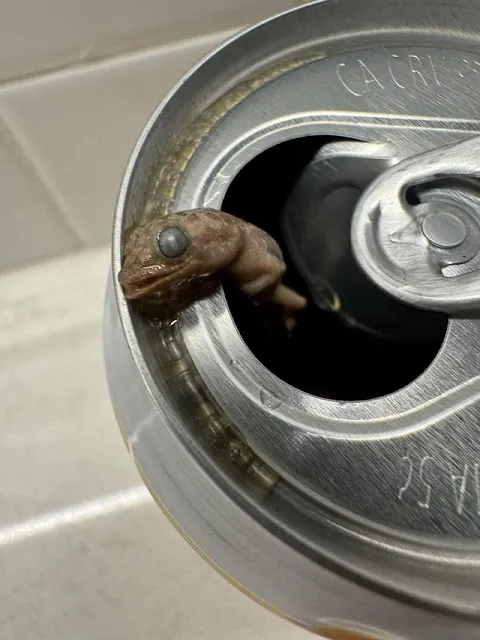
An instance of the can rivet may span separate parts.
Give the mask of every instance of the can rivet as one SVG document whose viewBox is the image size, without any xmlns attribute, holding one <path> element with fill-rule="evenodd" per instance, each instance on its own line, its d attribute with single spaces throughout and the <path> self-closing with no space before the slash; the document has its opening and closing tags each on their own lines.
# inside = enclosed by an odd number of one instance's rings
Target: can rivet
<svg viewBox="0 0 480 640">
<path fill-rule="evenodd" d="M 424 219 L 422 225 L 422 232 L 429 243 L 433 246 L 442 249 L 451 249 L 460 245 L 466 239 L 467 231 L 465 224 L 458 216 L 451 212 L 445 211 L 429 213 Z"/>
</svg>

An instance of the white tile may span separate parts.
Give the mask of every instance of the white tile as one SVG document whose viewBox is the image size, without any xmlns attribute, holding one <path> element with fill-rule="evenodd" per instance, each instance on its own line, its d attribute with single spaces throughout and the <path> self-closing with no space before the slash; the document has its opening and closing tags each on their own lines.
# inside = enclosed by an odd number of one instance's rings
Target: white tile
<svg viewBox="0 0 480 640">
<path fill-rule="evenodd" d="M 0 271 L 16 267 L 23 264 L 71 251 L 79 246 L 79 242 L 75 234 L 62 217 L 55 202 L 51 199 L 32 168 L 16 147 L 10 138 L 9 133 L 0 126 L 0 219 L 1 223 L 0 240 Z"/>
<path fill-rule="evenodd" d="M 18 139 L 27 150 L 75 224 L 80 237 L 90 245 L 109 241 L 114 207 L 122 175 L 130 153 L 143 127 L 160 101 L 184 72 L 227 35 L 223 34 L 188 42 L 171 47 L 154 50 L 70 72 L 62 72 L 4 89 L 0 93 L 0 111 Z"/>
<path fill-rule="evenodd" d="M 37 263 L 0 275 L 0 362 L 8 357 L 3 352 L 11 352 L 14 359 L 17 348 L 36 342 L 49 340 L 57 334 L 98 323 L 102 315 L 111 248 L 107 246 L 69 254 L 43 263 Z"/>
<path fill-rule="evenodd" d="M 8 274 L 0 278 L 0 326 L 4 337 L 0 344 L 0 425 L 0 526 L 12 525 L 67 506 L 133 486 L 141 482 L 135 467 L 131 462 L 112 411 L 104 374 L 102 347 L 102 313 L 108 261 L 107 251 L 80 254 L 53 262 L 49 265 L 29 267 L 18 274 Z"/>
<path fill-rule="evenodd" d="M 83 0 L 3 0 L 2 5 L 2 19 L 0 23 L 0 80 L 29 74 L 148 46 L 155 46 L 176 40 L 256 21 L 273 13 L 296 4 L 293 0 L 206 0 L 197 3 L 190 0 L 98 0 L 87 2 Z"/>
<path fill-rule="evenodd" d="M 0 626 L 3 640 L 146 640 L 150 639 L 169 640 L 307 640 L 313 636 L 267 611 L 230 585 L 193 551 L 162 514 L 157 506 L 152 502 L 142 506 L 130 508 L 96 519 L 19 542 L 0 547 L 0 564 L 3 570 L 0 585 Z"/>
<path fill-rule="evenodd" d="M 0 524 L 19 522 L 44 512 L 62 508 L 71 503 L 93 498 L 100 493 L 107 494 L 139 482 L 135 467 L 128 463 L 128 454 L 112 412 L 104 378 L 100 320 L 93 324 L 64 333 L 57 333 L 48 339 L 16 346 L 14 352 L 2 352 L 2 362 L 8 364 L 0 368 L 0 395 L 2 399 L 0 413 L 0 505 Z"/>
</svg>

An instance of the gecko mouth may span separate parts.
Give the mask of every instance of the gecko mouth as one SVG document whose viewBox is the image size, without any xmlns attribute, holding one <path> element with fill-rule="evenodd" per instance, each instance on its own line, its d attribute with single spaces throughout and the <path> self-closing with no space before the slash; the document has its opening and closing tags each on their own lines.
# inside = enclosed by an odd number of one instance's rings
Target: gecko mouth
<svg viewBox="0 0 480 640">
<path fill-rule="evenodd" d="M 165 276 L 158 274 L 149 276 L 136 280 L 127 280 L 122 269 L 117 277 L 123 289 L 125 297 L 130 300 L 134 300 L 155 293 L 161 293 L 164 287 Z"/>
</svg>

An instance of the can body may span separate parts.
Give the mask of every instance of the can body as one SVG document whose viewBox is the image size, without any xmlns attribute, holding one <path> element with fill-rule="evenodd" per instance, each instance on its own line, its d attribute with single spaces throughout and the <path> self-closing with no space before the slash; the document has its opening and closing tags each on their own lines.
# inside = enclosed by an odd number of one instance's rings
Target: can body
<svg viewBox="0 0 480 640">
<path fill-rule="evenodd" d="M 422 338 L 386 353 L 386 348 L 364 343 L 350 389 L 343 384 L 351 368 L 341 343 L 332 349 L 329 319 L 312 329 L 311 345 L 301 347 L 312 360 L 299 377 L 287 377 L 304 365 L 285 347 L 256 352 L 258 340 L 242 327 L 242 306 L 223 288 L 185 310 L 180 316 L 161 323 L 126 303 L 116 278 L 121 265 L 123 233 L 135 218 L 200 207 L 229 208 L 280 234 L 288 198 L 320 148 L 336 140 L 376 145 L 392 163 L 426 149 L 467 137 L 480 129 L 476 114 L 480 94 L 475 83 L 480 63 L 474 52 L 480 9 L 467 2 L 428 1 L 421 3 L 329 0 L 302 6 L 240 33 L 214 52 L 178 84 L 153 115 L 139 139 L 124 176 L 116 210 L 111 271 L 105 311 L 105 361 L 111 397 L 122 433 L 149 489 L 176 526 L 222 574 L 266 606 L 325 637 L 390 638 L 478 638 L 480 633 L 479 570 L 480 504 L 479 437 L 480 357 L 476 352 L 480 326 L 475 318 L 432 319 L 436 338 L 431 342 L 424 324 Z M 371 387 L 355 395 L 376 348 L 381 366 Z M 252 315 L 250 324 L 260 336 L 262 318 Z M 337 370 L 339 385 L 328 384 Z M 454 6 L 455 29 L 449 28 Z"/>
</svg>

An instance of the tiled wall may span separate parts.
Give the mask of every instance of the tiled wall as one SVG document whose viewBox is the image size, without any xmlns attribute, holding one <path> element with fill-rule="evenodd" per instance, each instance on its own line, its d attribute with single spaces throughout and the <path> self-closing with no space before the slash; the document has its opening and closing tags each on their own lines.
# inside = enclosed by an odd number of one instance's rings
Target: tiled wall
<svg viewBox="0 0 480 640">
<path fill-rule="evenodd" d="M 298 4 L 300 0 L 69 0 L 5 0 L 2 4 L 2 18 L 0 27 L 0 271 L 109 241 L 113 209 L 123 170 L 135 140 L 155 107 L 179 77 L 207 52 L 239 27 Z"/>
</svg>

